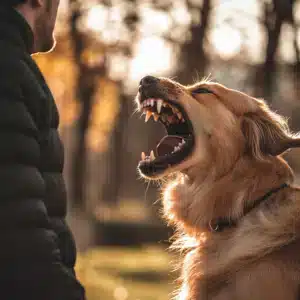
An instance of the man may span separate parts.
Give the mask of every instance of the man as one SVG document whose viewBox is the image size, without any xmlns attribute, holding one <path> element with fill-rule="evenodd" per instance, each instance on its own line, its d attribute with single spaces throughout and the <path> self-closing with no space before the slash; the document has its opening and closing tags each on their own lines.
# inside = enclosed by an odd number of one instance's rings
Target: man
<svg viewBox="0 0 300 300">
<path fill-rule="evenodd" d="M 62 175 L 63 165 L 63 148 L 57 130 L 59 123 L 58 112 L 52 96 L 42 75 L 30 55 L 37 52 L 45 52 L 51 50 L 54 45 L 53 31 L 56 18 L 59 0 L 0 0 L 0 299 L 7 300 L 84 300 L 84 290 L 75 277 L 74 266 L 76 258 L 76 250 L 72 235 L 65 222 L 66 208 L 66 199 L 65 186 Z"/>
</svg>

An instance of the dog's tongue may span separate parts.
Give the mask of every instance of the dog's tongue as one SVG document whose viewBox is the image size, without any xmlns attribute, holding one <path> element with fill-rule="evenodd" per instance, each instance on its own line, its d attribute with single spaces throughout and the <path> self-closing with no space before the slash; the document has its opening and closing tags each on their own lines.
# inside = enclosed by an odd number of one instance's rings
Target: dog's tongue
<svg viewBox="0 0 300 300">
<path fill-rule="evenodd" d="M 162 139 L 159 143 L 156 148 L 156 152 L 157 156 L 163 156 L 167 154 L 169 154 L 174 151 L 174 147 L 177 146 L 182 141 L 182 137 L 173 135 L 169 135 L 162 138 Z"/>
</svg>

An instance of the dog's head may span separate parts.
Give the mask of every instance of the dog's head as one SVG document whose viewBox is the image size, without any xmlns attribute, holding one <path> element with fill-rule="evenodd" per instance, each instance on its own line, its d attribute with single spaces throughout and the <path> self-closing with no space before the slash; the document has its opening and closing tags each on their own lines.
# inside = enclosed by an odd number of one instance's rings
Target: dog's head
<svg viewBox="0 0 300 300">
<path fill-rule="evenodd" d="M 265 160 L 281 154 L 286 150 L 292 147 L 299 146 L 299 140 L 290 135 L 287 125 L 284 119 L 269 109 L 266 103 L 235 90 L 229 89 L 217 83 L 202 82 L 189 86 L 185 86 L 166 78 L 159 78 L 148 76 L 141 80 L 138 94 L 136 100 L 139 110 L 145 114 L 147 122 L 152 116 L 156 121 L 160 121 L 165 127 L 167 134 L 159 143 L 154 151 L 148 156 L 142 152 L 142 159 L 139 164 L 139 171 L 144 177 L 152 179 L 159 178 L 171 173 L 179 171 L 190 175 L 196 172 L 216 166 L 219 173 L 228 172 L 239 158 L 246 156 L 256 160 Z"/>
</svg>

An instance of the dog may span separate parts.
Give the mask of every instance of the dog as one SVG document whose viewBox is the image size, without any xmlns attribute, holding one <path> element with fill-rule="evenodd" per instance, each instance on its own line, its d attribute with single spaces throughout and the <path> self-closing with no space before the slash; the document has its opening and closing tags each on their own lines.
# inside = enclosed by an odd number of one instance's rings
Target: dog
<svg viewBox="0 0 300 300">
<path fill-rule="evenodd" d="M 162 193 L 163 215 L 169 223 L 177 228 L 177 239 L 173 244 L 183 255 L 179 290 L 176 292 L 175 299 L 188 300 L 300 300 L 300 189 L 293 184 L 294 178 L 293 171 L 281 155 L 289 149 L 300 146 L 300 139 L 289 131 L 286 119 L 271 110 L 264 101 L 214 82 L 204 81 L 188 86 L 184 86 L 167 78 L 147 76 L 141 80 L 136 100 L 138 110 L 145 114 L 145 122 L 151 118 L 163 124 L 168 133 L 149 154 L 142 152 L 142 158 L 138 165 L 139 172 L 145 179 L 156 180 L 163 179 L 167 183 Z"/>
</svg>

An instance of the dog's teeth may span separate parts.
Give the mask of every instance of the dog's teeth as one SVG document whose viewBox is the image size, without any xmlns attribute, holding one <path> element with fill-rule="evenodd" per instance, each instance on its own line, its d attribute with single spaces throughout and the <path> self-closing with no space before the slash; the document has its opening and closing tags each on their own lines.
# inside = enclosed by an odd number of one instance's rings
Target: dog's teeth
<svg viewBox="0 0 300 300">
<path fill-rule="evenodd" d="M 157 111 L 159 115 L 161 113 L 161 109 L 163 104 L 163 102 L 160 98 L 159 101 L 158 99 L 156 103 L 157 105 Z"/>
<path fill-rule="evenodd" d="M 159 115 L 155 114 L 157 113 L 152 113 L 153 116 L 155 121 L 157 122 L 159 118 Z"/>
<path fill-rule="evenodd" d="M 179 111 L 177 114 L 178 119 L 181 120 L 182 119 L 182 115 Z"/>
<path fill-rule="evenodd" d="M 148 121 L 152 115 L 152 112 L 148 111 L 146 113 L 145 122 L 149 122 Z"/>
<path fill-rule="evenodd" d="M 151 150 L 150 155 L 150 159 L 152 162 L 155 158 L 154 152 L 155 151 Z"/>
<path fill-rule="evenodd" d="M 153 108 L 154 104 L 154 99 L 150 99 L 150 104 Z"/>
<path fill-rule="evenodd" d="M 174 114 L 176 113 L 176 108 L 172 106 L 171 107 Z"/>
<path fill-rule="evenodd" d="M 162 105 L 164 106 L 162 107 L 167 107 L 169 105 L 165 102 L 164 101 Z"/>
<path fill-rule="evenodd" d="M 143 160 L 147 159 L 146 158 L 145 152 L 142 152 L 141 155 L 141 159 Z"/>
<path fill-rule="evenodd" d="M 182 144 L 185 144 L 186 143 L 184 139 L 182 139 Z"/>
</svg>

